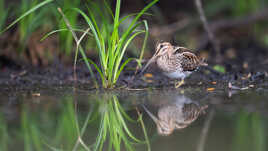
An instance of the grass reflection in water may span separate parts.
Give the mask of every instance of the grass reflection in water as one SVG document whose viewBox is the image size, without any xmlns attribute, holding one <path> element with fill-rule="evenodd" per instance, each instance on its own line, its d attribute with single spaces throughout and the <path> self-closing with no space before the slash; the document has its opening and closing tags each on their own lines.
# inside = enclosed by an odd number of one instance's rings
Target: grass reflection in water
<svg viewBox="0 0 268 151">
<path fill-rule="evenodd" d="M 21 106 L 21 111 L 19 112 L 20 118 L 13 126 L 9 127 L 11 123 L 5 120 L 4 116 L 0 116 L 0 150 L 16 150 L 23 147 L 23 150 L 28 151 L 35 150 L 33 151 L 54 150 L 54 151 L 69 150 L 77 151 L 84 150 L 91 150 L 95 151 L 104 150 L 114 150 L 118 151 L 123 149 L 126 150 L 136 150 L 133 148 L 139 144 L 143 145 L 147 144 L 147 148 L 150 150 L 148 139 L 144 140 L 136 137 L 129 127 L 133 125 L 135 126 L 140 125 L 138 130 L 142 133 L 146 133 L 141 114 L 138 114 L 138 119 L 132 119 L 121 105 L 116 95 L 109 94 L 105 94 L 93 101 L 92 99 L 87 102 L 82 102 L 76 103 L 72 97 L 66 97 L 58 103 L 47 104 L 47 106 L 36 104 L 30 104 L 26 103 Z M 146 139 L 148 134 L 144 134 Z M 14 125 L 20 125 L 19 128 Z M 135 129 L 136 134 L 137 129 Z"/>
</svg>

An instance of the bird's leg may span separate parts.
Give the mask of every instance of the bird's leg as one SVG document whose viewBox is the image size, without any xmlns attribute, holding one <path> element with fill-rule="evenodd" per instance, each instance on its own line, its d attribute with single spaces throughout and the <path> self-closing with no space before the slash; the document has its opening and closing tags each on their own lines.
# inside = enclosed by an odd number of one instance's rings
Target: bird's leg
<svg viewBox="0 0 268 151">
<path fill-rule="evenodd" d="M 175 83 L 175 87 L 176 89 L 180 87 L 180 86 L 184 84 L 184 79 L 185 78 L 181 79 L 182 80 Z"/>
</svg>

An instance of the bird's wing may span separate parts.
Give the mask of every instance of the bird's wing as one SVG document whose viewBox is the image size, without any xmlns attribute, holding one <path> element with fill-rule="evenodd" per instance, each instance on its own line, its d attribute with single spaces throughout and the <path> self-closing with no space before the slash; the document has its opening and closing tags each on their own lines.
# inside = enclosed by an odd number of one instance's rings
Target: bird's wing
<svg viewBox="0 0 268 151">
<path fill-rule="evenodd" d="M 193 53 L 192 50 L 189 49 L 184 47 L 174 47 L 174 51 L 175 49 L 174 53 L 176 54 L 180 53 L 187 52 Z"/>
<path fill-rule="evenodd" d="M 189 52 L 182 52 L 181 55 L 182 55 L 181 60 L 181 65 L 183 69 L 183 71 L 192 71 L 196 70 L 199 65 L 199 61 L 197 57 L 197 55 L 196 57 L 193 53 Z"/>
</svg>

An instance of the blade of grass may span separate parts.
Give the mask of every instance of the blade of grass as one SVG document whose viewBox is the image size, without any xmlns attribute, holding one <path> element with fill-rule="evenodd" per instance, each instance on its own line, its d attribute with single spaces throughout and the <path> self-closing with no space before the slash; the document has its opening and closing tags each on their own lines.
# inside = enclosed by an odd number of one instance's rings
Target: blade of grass
<svg viewBox="0 0 268 151">
<path fill-rule="evenodd" d="M 103 116 L 101 119 L 99 130 L 98 137 L 97 135 L 96 141 L 94 145 L 94 149 L 92 150 L 97 151 L 102 141 L 103 137 L 103 133 L 105 130 L 104 129 L 105 115 L 100 115 Z"/>
<path fill-rule="evenodd" d="M 118 108 L 118 104 L 119 106 L 118 101 L 116 101 L 114 102 L 116 114 L 120 123 L 121 123 L 124 129 L 130 138 L 131 138 L 137 142 L 142 142 L 139 140 L 135 137 L 134 137 L 127 127 L 127 126 L 121 114 L 120 113 L 119 109 Z M 114 99 L 116 99 L 115 97 Z"/>
<path fill-rule="evenodd" d="M 40 133 L 38 129 L 39 128 L 37 128 L 35 123 L 32 123 L 30 126 L 30 127 L 32 142 L 34 146 L 36 151 L 40 151 L 44 150 L 42 148 L 41 142 Z"/>
<path fill-rule="evenodd" d="M 148 37 L 149 33 L 148 30 L 149 30 L 147 21 L 145 20 L 143 20 L 143 21 L 145 28 L 145 35 L 143 44 L 140 56 L 140 58 L 139 56 L 140 63 L 142 59 L 144 54 L 144 51 L 146 47 Z"/>
<path fill-rule="evenodd" d="M 136 110 L 138 114 L 138 117 L 139 115 L 138 121 L 140 121 L 140 125 L 141 124 L 145 139 L 146 145 L 147 143 L 148 151 L 151 151 L 150 143 L 149 138 L 147 134 L 146 128 L 144 123 L 143 120 L 143 116 L 140 112 L 136 106 Z"/>
<path fill-rule="evenodd" d="M 99 88 L 99 87 L 96 80 L 93 72 L 87 60 L 87 58 L 81 46 L 79 44 L 79 50 L 89 70 L 94 83 L 95 83 L 95 87 L 98 88 Z M 65 22 L 67 27 L 68 27 L 72 34 L 76 42 L 77 43 L 78 43 L 78 39 L 76 34 L 72 29 L 71 25 L 70 25 L 68 20 L 60 8 L 58 8 L 58 10 L 62 16 Z"/>
<path fill-rule="evenodd" d="M 137 123 L 137 121 L 132 119 L 124 110 L 122 106 L 120 104 L 118 107 L 123 116 L 129 121 L 133 123 Z"/>
<path fill-rule="evenodd" d="M 105 61 L 106 56 L 102 48 L 102 44 L 100 43 L 102 43 L 99 36 L 100 35 L 97 28 L 94 25 L 91 19 L 89 19 L 89 18 L 84 12 L 77 8 L 73 8 L 73 10 L 77 11 L 78 13 L 82 15 L 82 16 L 86 21 L 90 28 L 93 34 L 96 41 L 97 45 L 101 58 L 100 60 L 102 64 L 102 68 L 103 66 L 104 68 L 103 70 L 105 71 L 106 69 L 106 63 L 107 65 L 106 61 L 104 64 L 102 61 Z M 105 74 L 105 72 L 103 73 Z"/>
<path fill-rule="evenodd" d="M 97 36 L 98 34 L 99 41 L 96 41 L 97 43 L 100 42 L 99 45 L 101 46 L 99 50 L 98 51 L 102 53 L 98 53 L 102 56 L 101 57 L 100 61 L 102 65 L 101 67 L 103 71 L 103 73 L 106 77 L 107 73 L 106 74 L 107 66 L 107 59 L 106 61 L 107 56 L 106 53 L 105 38 L 103 34 L 102 32 L 101 34 L 101 30 L 97 23 L 96 18 L 97 17 L 92 14 L 94 14 L 89 8 L 88 10 L 90 18 L 90 20 L 92 23 L 92 24 L 96 30 Z M 107 24 L 106 18 L 105 20 L 102 14 L 105 12 L 100 11 L 99 6 L 92 2 L 93 7 L 95 8 L 98 14 L 100 14 L 101 20 L 102 18 L 102 22 L 101 24 L 105 26 L 105 24 Z"/>
<path fill-rule="evenodd" d="M 118 79 L 120 74 L 127 64 L 132 60 L 134 60 L 134 58 L 129 58 L 124 62 L 123 63 L 120 68 L 118 72 L 115 74 L 116 78 L 115 77 L 114 85 L 116 83 Z"/>
<path fill-rule="evenodd" d="M 119 72 L 117 72 L 119 68 L 119 66 L 121 62 L 121 61 L 123 58 L 124 52 L 125 54 L 126 49 L 131 41 L 138 35 L 144 32 L 145 31 L 139 31 L 141 32 L 137 32 L 132 35 L 126 42 L 119 57 L 120 58 L 116 60 L 115 69 L 114 73 L 115 72 L 114 76 L 115 74 L 113 81 L 116 82 L 119 77 L 120 74 L 123 69 L 123 67 L 121 71 L 119 69 Z"/>
<path fill-rule="evenodd" d="M 122 39 L 125 39 L 128 34 L 129 36 L 129 33 L 134 25 L 135 25 L 139 18 L 152 6 L 157 2 L 160 0 L 155 0 L 150 3 L 139 12 L 137 16 L 133 19 L 129 27 L 125 33 L 123 34 Z"/>
<path fill-rule="evenodd" d="M 45 39 L 55 33 L 66 31 L 71 31 L 67 28 L 64 28 L 60 29 L 54 30 L 44 35 L 40 40 L 41 41 L 45 40 Z M 76 31 L 84 33 L 87 31 L 85 31 L 80 29 L 76 29 L 72 28 L 74 32 L 75 31 Z M 90 33 L 86 33 L 88 35 L 92 36 L 92 34 Z"/>
<path fill-rule="evenodd" d="M 119 24 L 121 24 L 127 19 L 133 16 L 135 16 L 139 14 L 140 13 L 133 13 L 129 14 L 125 16 L 121 19 L 120 18 Z M 143 15 L 154 16 L 152 14 L 148 13 L 145 12 Z"/>
<path fill-rule="evenodd" d="M 104 0 L 104 5 L 107 9 L 109 13 L 112 17 L 113 19 L 114 17 L 113 12 L 110 6 L 107 2 L 108 1 Z"/>
<path fill-rule="evenodd" d="M 102 81 L 105 81 L 106 80 L 103 74 L 100 69 L 96 64 L 96 62 L 95 64 L 93 60 L 92 62 L 92 60 L 88 58 L 87 60 L 93 65 L 99 74 L 102 79 Z"/>
<path fill-rule="evenodd" d="M 10 28 L 25 17 L 30 14 L 36 10 L 49 3 L 55 0 L 46 0 L 42 2 L 30 9 L 26 12 L 23 14 L 18 18 L 14 21 L 2 31 L 0 31 L 0 35 L 1 34 Z"/>
<path fill-rule="evenodd" d="M 55 148 L 55 147 L 48 145 L 50 144 L 44 143 L 50 150 L 55 151 L 63 151 L 63 150 Z"/>
<path fill-rule="evenodd" d="M 131 28 L 129 33 L 122 37 L 119 41 L 117 45 L 117 50 L 114 56 L 115 56 L 114 58 L 115 60 L 117 56 L 121 54 L 120 58 L 119 59 L 119 60 L 123 58 L 122 57 L 124 53 L 123 54 L 124 50 L 124 49 L 121 48 L 124 46 L 126 50 L 127 47 L 125 45 L 130 43 L 131 41 L 131 40 L 135 38 L 135 36 L 132 36 L 134 35 L 138 35 L 135 33 L 130 37 L 133 37 L 131 38 L 129 38 L 127 41 L 127 39 L 131 34 L 132 33 L 133 33 L 136 28 L 141 25 L 141 23 L 137 23 L 136 25 Z M 131 39 L 130 41 L 129 39 L 130 39 Z M 126 41 L 128 42 L 125 42 Z"/>
</svg>

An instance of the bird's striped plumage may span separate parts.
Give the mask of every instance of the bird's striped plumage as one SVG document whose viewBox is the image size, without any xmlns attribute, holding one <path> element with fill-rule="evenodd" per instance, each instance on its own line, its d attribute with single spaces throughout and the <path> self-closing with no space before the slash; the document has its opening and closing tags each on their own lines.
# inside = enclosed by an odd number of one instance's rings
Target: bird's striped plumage
<svg viewBox="0 0 268 151">
<path fill-rule="evenodd" d="M 154 55 L 147 64 L 142 71 L 143 72 L 151 62 L 156 61 L 157 65 L 164 74 L 171 78 L 177 78 L 175 79 L 181 78 L 183 79 L 188 76 L 200 66 L 205 65 L 207 64 L 203 62 L 204 61 L 199 58 L 190 50 L 186 48 L 182 47 L 174 46 L 167 42 L 157 44 L 156 52 Z"/>
</svg>

